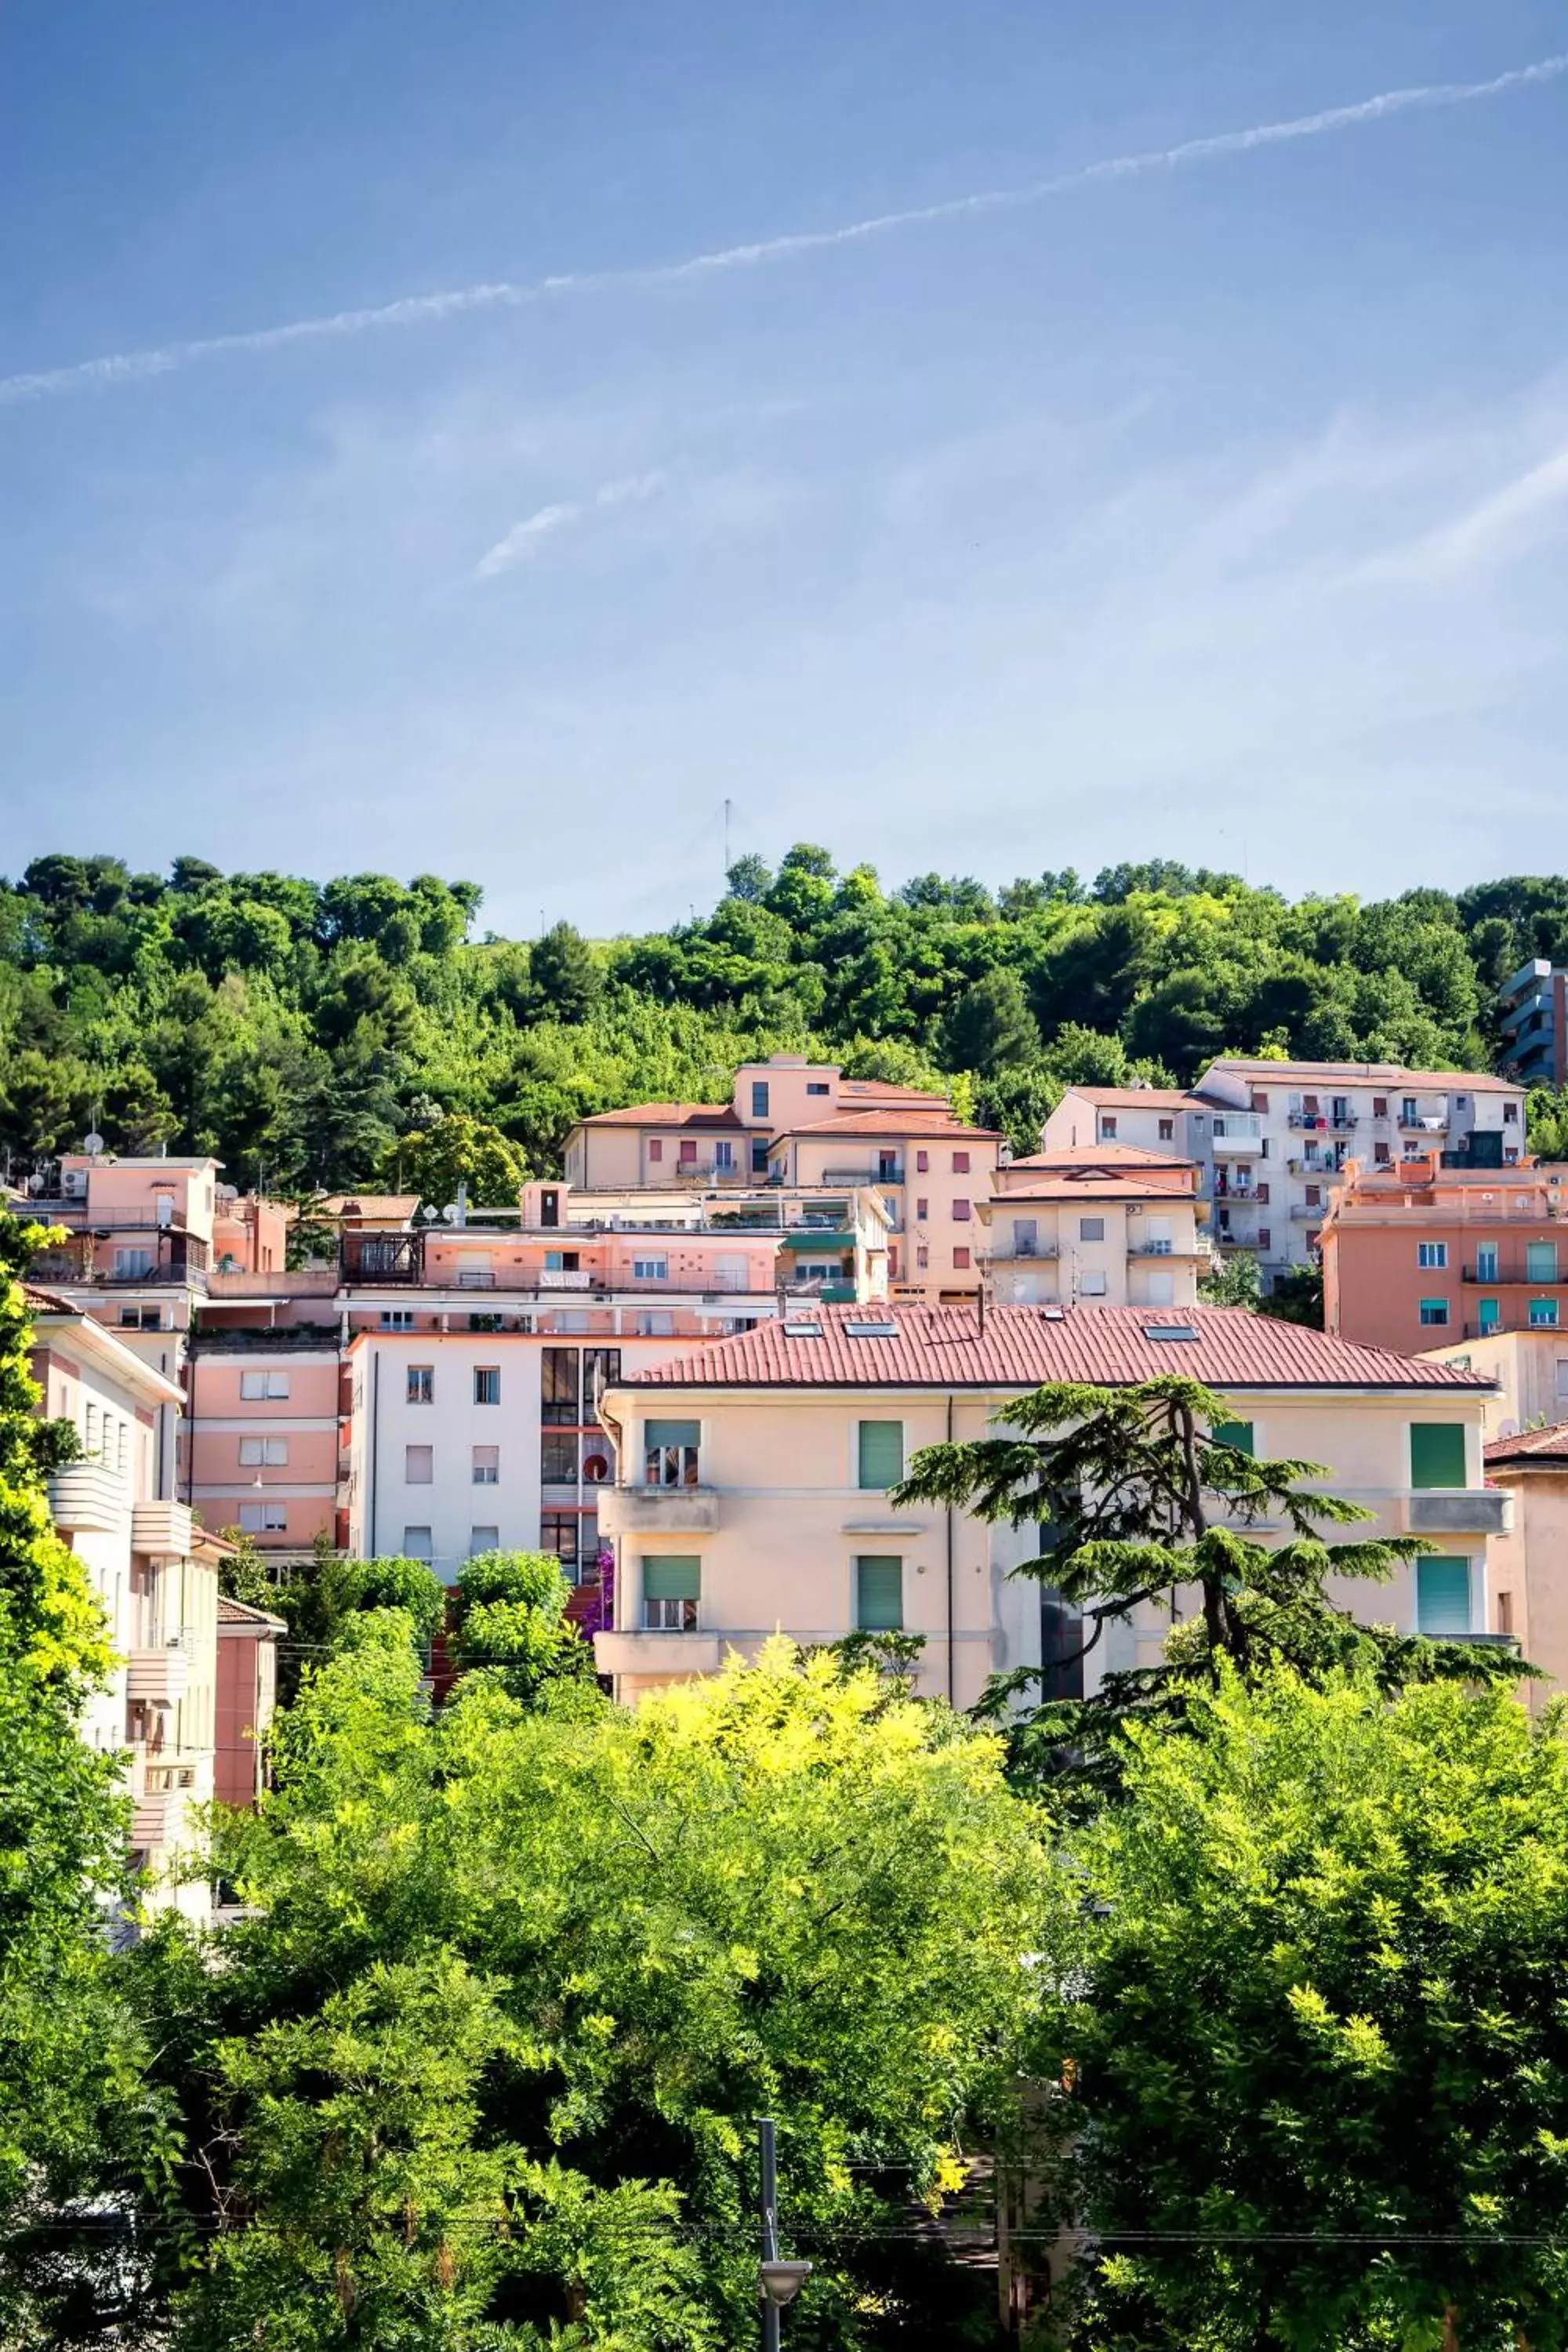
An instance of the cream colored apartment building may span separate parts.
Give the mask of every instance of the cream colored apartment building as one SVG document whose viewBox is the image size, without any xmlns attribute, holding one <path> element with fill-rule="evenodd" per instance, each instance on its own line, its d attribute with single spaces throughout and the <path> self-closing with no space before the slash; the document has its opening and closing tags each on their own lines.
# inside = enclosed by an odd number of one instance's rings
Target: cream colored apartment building
<svg viewBox="0 0 1568 2352">
<path fill-rule="evenodd" d="M 1111 1144 L 1015 1160 L 998 1171 L 995 1190 L 982 1213 L 989 1233 L 988 1267 L 992 1296 L 999 1305 L 1087 1304 L 1186 1307 L 1196 1303 L 1198 1276 L 1213 1257 L 1203 1225 L 1208 1211 L 1197 1196 L 1197 1164 Z"/>
<path fill-rule="evenodd" d="M 1005 1425 L 1009 1401 L 1048 1380 L 1124 1385 L 1180 1370 L 1224 1395 L 1236 1444 L 1329 1465 L 1324 1486 L 1370 1509 L 1369 1532 L 1428 1536 L 1440 1549 L 1385 1586 L 1345 1585 L 1342 1601 L 1364 1619 L 1475 1640 L 1489 1634 L 1488 1549 L 1511 1517 L 1508 1498 L 1485 1486 L 1481 1443 L 1488 1383 L 1477 1374 L 1426 1360 L 1406 1360 L 1235 1309 L 998 1306 L 986 1310 L 896 1304 L 885 1312 L 825 1307 L 663 1365 L 608 1389 L 601 1412 L 616 1444 L 616 1481 L 599 1498 L 599 1526 L 615 1546 L 613 1622 L 595 1637 L 598 1663 L 623 1697 L 715 1667 L 731 1648 L 750 1654 L 778 1627 L 803 1643 L 830 1643 L 856 1631 L 900 1630 L 923 1638 L 922 1685 L 967 1707 L 994 1671 L 1024 1666 L 1072 1677 L 1070 1613 L 1036 1583 L 1008 1574 L 1033 1549 L 1032 1530 L 991 1529 L 954 1510 L 894 1507 L 888 1494 L 921 1446 L 980 1438 Z M 1101 1673 L 1155 1661 L 1170 1622 L 1148 1608 L 1110 1633 L 1085 1667 L 1091 1690 Z"/>
</svg>

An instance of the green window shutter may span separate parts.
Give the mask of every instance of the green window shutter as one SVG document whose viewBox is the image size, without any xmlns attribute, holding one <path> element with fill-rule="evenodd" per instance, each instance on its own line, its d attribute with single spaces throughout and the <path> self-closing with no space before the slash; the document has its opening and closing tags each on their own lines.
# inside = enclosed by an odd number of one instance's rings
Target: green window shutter
<svg viewBox="0 0 1568 2352">
<path fill-rule="evenodd" d="M 645 1424 L 645 1447 L 650 1449 L 656 1446 L 697 1446 L 700 1443 L 700 1423 L 697 1421 L 651 1420 Z"/>
<path fill-rule="evenodd" d="M 858 1425 L 858 1484 L 862 1489 L 884 1489 L 897 1484 L 903 1476 L 903 1424 L 897 1421 L 859 1421 Z"/>
<path fill-rule="evenodd" d="M 1433 1424 L 1413 1423 L 1410 1427 L 1411 1483 L 1413 1488 L 1460 1488 L 1466 1486 L 1465 1433 L 1462 1425 L 1448 1423 Z"/>
<path fill-rule="evenodd" d="M 1553 1242 L 1537 1242 L 1527 1244 L 1526 1263 L 1527 1279 L 1532 1282 L 1552 1282 L 1557 1279 L 1558 1263 L 1557 1244 Z"/>
<path fill-rule="evenodd" d="M 1226 1422 L 1215 1424 L 1211 1433 L 1214 1443 L 1228 1445 L 1250 1456 L 1255 1454 L 1254 1425 L 1249 1422 Z"/>
<path fill-rule="evenodd" d="M 866 1632 L 900 1631 L 903 1626 L 902 1588 L 902 1559 L 896 1556 L 858 1556 L 856 1560 L 856 1629 Z"/>
<path fill-rule="evenodd" d="M 651 1601 L 698 1601 L 700 1597 L 700 1562 L 698 1557 L 658 1556 L 645 1558 L 642 1564 L 644 1597 Z"/>
<path fill-rule="evenodd" d="M 1422 1633 L 1438 1637 L 1466 1634 L 1470 1631 L 1470 1567 L 1467 1559 L 1436 1556 L 1417 1559 L 1417 1627 Z"/>
</svg>

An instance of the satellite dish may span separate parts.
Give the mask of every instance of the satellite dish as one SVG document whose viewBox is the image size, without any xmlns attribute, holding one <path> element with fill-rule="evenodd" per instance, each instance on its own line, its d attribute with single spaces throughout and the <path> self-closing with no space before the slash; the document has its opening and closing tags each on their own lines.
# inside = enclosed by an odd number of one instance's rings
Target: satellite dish
<svg viewBox="0 0 1568 2352">
<path fill-rule="evenodd" d="M 97 1157 L 104 1149 L 104 1139 L 95 1130 L 86 1136 L 83 1142 L 83 1149 L 88 1154 Z"/>
<path fill-rule="evenodd" d="M 1500 1438 L 1511 1438 L 1519 1433 L 1519 1424 L 1516 1419 L 1509 1418 L 1500 1422 L 1499 1433 Z"/>
<path fill-rule="evenodd" d="M 458 1210 L 457 1202 L 452 1202 L 445 1205 L 440 1213 L 441 1219 L 447 1223 L 454 1223 L 458 1221 Z"/>
</svg>

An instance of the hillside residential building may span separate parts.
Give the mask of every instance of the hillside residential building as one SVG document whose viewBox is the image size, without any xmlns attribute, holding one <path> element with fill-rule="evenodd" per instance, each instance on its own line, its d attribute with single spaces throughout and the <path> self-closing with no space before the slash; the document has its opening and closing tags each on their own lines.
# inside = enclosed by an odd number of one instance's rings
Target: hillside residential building
<svg viewBox="0 0 1568 2352">
<path fill-rule="evenodd" d="M 1563 1330 L 1568 1348 L 1568 1168 L 1530 1160 L 1500 1171 L 1450 1167 L 1430 1148 L 1394 1168 L 1369 1167 L 1352 1159 L 1333 1198 L 1321 1234 L 1326 1325 L 1347 1338 L 1412 1352 L 1517 1329 Z"/>
<path fill-rule="evenodd" d="M 855 1631 L 900 1630 L 923 1637 L 922 1686 L 968 1706 L 997 1669 L 1052 1664 L 1059 1691 L 1156 1658 L 1171 1621 L 1148 1608 L 1078 1664 L 1075 1621 L 1058 1598 L 1008 1571 L 1036 1549 L 1033 1529 L 990 1528 L 955 1511 L 893 1508 L 888 1495 L 920 1446 L 991 1433 L 1015 1397 L 1050 1379 L 1122 1385 L 1181 1370 L 1225 1395 L 1237 1444 L 1333 1465 L 1327 1486 L 1373 1511 L 1369 1532 L 1428 1535 L 1442 1548 L 1385 1585 L 1344 1588 L 1343 1601 L 1372 1619 L 1458 1637 L 1488 1631 L 1488 1546 L 1509 1519 L 1508 1499 L 1482 1484 L 1483 1378 L 1447 1364 L 1406 1360 L 1239 1310 L 994 1307 L 986 1311 L 898 1304 L 883 1311 L 823 1306 L 607 1386 L 601 1414 L 615 1444 L 616 1475 L 598 1497 L 598 1528 L 615 1545 L 613 1615 L 595 1639 L 599 1665 L 624 1698 L 717 1667 L 728 1649 L 752 1654 L 777 1626 L 802 1642 L 833 1642 Z"/>
<path fill-rule="evenodd" d="M 1522 965 L 1499 991 L 1504 1053 L 1509 1068 L 1522 1085 L 1562 1088 L 1568 1080 L 1568 971 L 1544 959 L 1534 959 Z"/>
<path fill-rule="evenodd" d="M 1489 1443 L 1568 1421 L 1568 1326 L 1506 1330 L 1424 1351 L 1463 1369 L 1473 1370 L 1496 1383 L 1485 1412 L 1485 1433 Z"/>
<path fill-rule="evenodd" d="M 875 1187 L 889 1211 L 889 1281 L 896 1294 L 935 1299 L 973 1296 L 981 1283 L 975 1234 L 976 1202 L 984 1199 L 1003 1149 L 1002 1136 L 956 1120 L 945 1097 L 881 1082 L 846 1078 L 837 1067 L 787 1055 L 738 1070 L 730 1105 L 644 1104 L 597 1115 L 578 1123 L 564 1147 L 568 1184 L 582 1188 L 702 1185 L 721 1189 L 762 1183 L 821 1192 Z"/>
<path fill-rule="evenodd" d="M 1197 1161 L 1199 1196 L 1212 1205 L 1211 1237 L 1218 1247 L 1255 1255 L 1266 1289 L 1282 1272 L 1311 1263 L 1326 1212 L 1347 1160 L 1354 1154 L 1368 1167 L 1398 1167 L 1436 1147 L 1457 1166 L 1501 1170 L 1525 1156 L 1524 1090 L 1516 1081 L 1481 1074 L 1411 1071 L 1395 1065 L 1225 1059 L 1211 1063 L 1190 1091 L 1082 1087 L 1069 1089 L 1046 1122 L 1042 1145 L 1047 1151 L 1113 1141 Z"/>
<path fill-rule="evenodd" d="M 1487 1445 L 1485 1460 L 1488 1479 L 1513 1501 L 1512 1520 L 1494 1544 L 1491 1622 L 1498 1632 L 1516 1637 L 1525 1658 L 1551 1679 L 1524 1685 L 1522 1694 L 1535 1714 L 1568 1684 L 1568 1424 L 1523 1431 Z"/>
<path fill-rule="evenodd" d="M 109 1688 L 89 1701 L 83 1733 L 95 1747 L 125 1751 L 134 1861 L 151 1874 L 153 1906 L 174 1906 L 195 1919 L 208 1916 L 211 1892 L 203 1882 L 180 1884 L 173 1874 L 177 1856 L 193 1843 L 194 1809 L 211 1801 L 216 1790 L 218 1567 L 231 1548 L 203 1531 L 163 1479 L 158 1416 L 178 1412 L 179 1391 L 96 1321 L 47 1293 L 28 1290 L 34 1326 L 32 1371 L 41 1389 L 40 1414 L 76 1425 L 83 1456 L 48 1479 L 48 1505 L 57 1530 L 80 1559 L 104 1612 L 118 1662 Z"/>
<path fill-rule="evenodd" d="M 1212 1255 L 1199 1222 L 1207 1209 L 1196 1197 L 1197 1165 L 1115 1144 L 1018 1160 L 998 1171 L 995 1192 L 980 1211 L 988 1229 L 991 1296 L 1001 1305 L 1102 1303 L 1109 1306 L 1185 1307 L 1195 1303 L 1198 1274 Z"/>
<path fill-rule="evenodd" d="M 216 1715 L 215 1791 L 219 1801 L 241 1808 L 257 1804 L 263 1791 L 266 1742 L 276 1707 L 278 1643 L 289 1631 L 284 1619 L 220 1594 L 217 1603 Z"/>
</svg>

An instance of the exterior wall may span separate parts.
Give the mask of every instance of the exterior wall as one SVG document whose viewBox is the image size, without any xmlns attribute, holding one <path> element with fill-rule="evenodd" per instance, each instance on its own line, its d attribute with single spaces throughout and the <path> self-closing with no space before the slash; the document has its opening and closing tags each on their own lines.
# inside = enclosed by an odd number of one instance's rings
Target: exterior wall
<svg viewBox="0 0 1568 2352">
<path fill-rule="evenodd" d="M 1322 1234 L 1326 1326 L 1347 1338 L 1406 1352 L 1482 1338 L 1490 1329 L 1562 1328 L 1568 1341 L 1568 1193 L 1560 1170 L 1533 1164 L 1510 1171 L 1445 1171 L 1427 1160 L 1406 1180 L 1351 1170 Z M 1534 1248 L 1540 1262 L 1531 1279 L 1527 1255 Z"/>
<path fill-rule="evenodd" d="M 932 1134 L 914 1117 L 906 1131 L 815 1136 L 808 1131 L 784 1136 L 774 1149 L 773 1160 L 786 1184 L 824 1189 L 872 1188 L 884 1199 L 894 1220 L 892 1246 L 898 1249 L 899 1275 L 892 1286 L 904 1296 L 959 1299 L 979 1291 L 984 1235 L 980 1212 L 994 1188 L 1000 1139 L 977 1131 Z"/>
<path fill-rule="evenodd" d="M 223 1624 L 217 1640 L 215 1790 L 218 1801 L 238 1807 L 254 1806 L 262 1792 L 265 1738 L 276 1708 L 276 1640 L 265 1628 Z"/>
<path fill-rule="evenodd" d="M 1542 1465 L 1493 1465 L 1490 1474 L 1496 1483 L 1514 1496 L 1515 1516 L 1511 1531 L 1497 1539 L 1493 1547 L 1491 1622 L 1494 1630 L 1510 1632 L 1520 1640 L 1523 1656 L 1551 1679 L 1524 1685 L 1521 1692 L 1536 1716 L 1568 1685 L 1568 1580 L 1561 1570 L 1568 1551 L 1568 1468 Z"/>
<path fill-rule="evenodd" d="M 1132 1203 L 1120 1197 L 1098 1198 L 1087 1185 L 1072 1202 L 1031 1199 L 1027 1194 L 999 1194 L 988 1205 L 993 1295 L 998 1304 L 1071 1304 L 1089 1297 L 1111 1306 L 1185 1306 L 1196 1303 L 1198 1272 L 1208 1253 L 1198 1238 L 1195 1203 L 1176 1194 Z M 1098 1222 L 1105 1228 L 1101 1239 L 1085 1235 L 1084 1227 Z"/>
<path fill-rule="evenodd" d="M 1485 1404 L 1484 1423 L 1487 1443 L 1534 1427 L 1553 1426 L 1568 1419 L 1568 1329 L 1545 1331 L 1505 1331 L 1494 1336 L 1431 1349 L 1425 1351 L 1441 1360 L 1492 1376 L 1499 1383 L 1495 1393 Z"/>
<path fill-rule="evenodd" d="M 1504 1049 L 1510 1066 L 1522 1084 L 1562 1087 L 1568 1073 L 1568 973 L 1542 958 L 1525 963 L 1499 992 Z"/>
<path fill-rule="evenodd" d="M 858 1423 L 863 1419 L 901 1422 L 905 1462 L 921 1444 L 988 1434 L 1006 1394 L 884 1391 L 622 1389 L 605 1398 L 617 1437 L 617 1489 L 601 1501 L 601 1520 L 616 1537 L 615 1624 L 595 1638 L 599 1663 L 626 1697 L 665 1681 L 714 1670 L 727 1647 L 751 1653 L 778 1626 L 803 1643 L 840 1639 L 855 1627 L 855 1558 L 864 1553 L 901 1559 L 904 1630 L 926 1636 L 921 1686 L 972 1705 L 991 1671 L 1040 1660 L 1039 1589 L 1005 1573 L 1033 1549 L 1030 1530 L 997 1533 L 956 1516 L 952 1526 L 952 1619 L 948 1615 L 949 1515 L 922 1509 L 900 1513 L 858 1484 Z M 1237 1417 L 1253 1422 L 1257 1451 L 1331 1464 L 1325 1487 L 1372 1510 L 1367 1534 L 1405 1534 L 1412 1528 L 1411 1423 L 1456 1423 L 1464 1428 L 1467 1488 L 1437 1498 L 1458 1530 L 1442 1538 L 1441 1550 L 1469 1562 L 1471 1628 L 1487 1629 L 1488 1526 L 1498 1523 L 1499 1504 L 1483 1490 L 1481 1399 L 1420 1395 L 1392 1399 L 1358 1391 L 1250 1393 L 1232 1392 Z M 650 1631 L 644 1626 L 645 1563 L 667 1556 L 700 1560 L 700 1592 L 694 1631 Z M 700 1429 L 698 1486 L 648 1490 L 643 1477 L 648 1420 L 694 1420 Z M 1416 1630 L 1416 1576 L 1405 1568 L 1386 1586 L 1342 1584 L 1337 1598 L 1365 1619 Z M 1149 1610 L 1094 1652 L 1094 1674 L 1154 1661 L 1171 1621 Z"/>
<path fill-rule="evenodd" d="M 188 1367 L 189 1418 L 181 1450 L 181 1491 L 209 1528 L 237 1528 L 263 1549 L 298 1551 L 333 1533 L 340 1452 L 339 1410 L 340 1365 L 337 1348 L 280 1349 L 237 1335 L 226 1348 L 221 1337 L 200 1343 Z M 259 1444 L 268 1454 L 283 1447 L 284 1459 L 242 1460 Z M 246 1396 L 246 1388 L 284 1386 L 282 1396 Z"/>
</svg>

